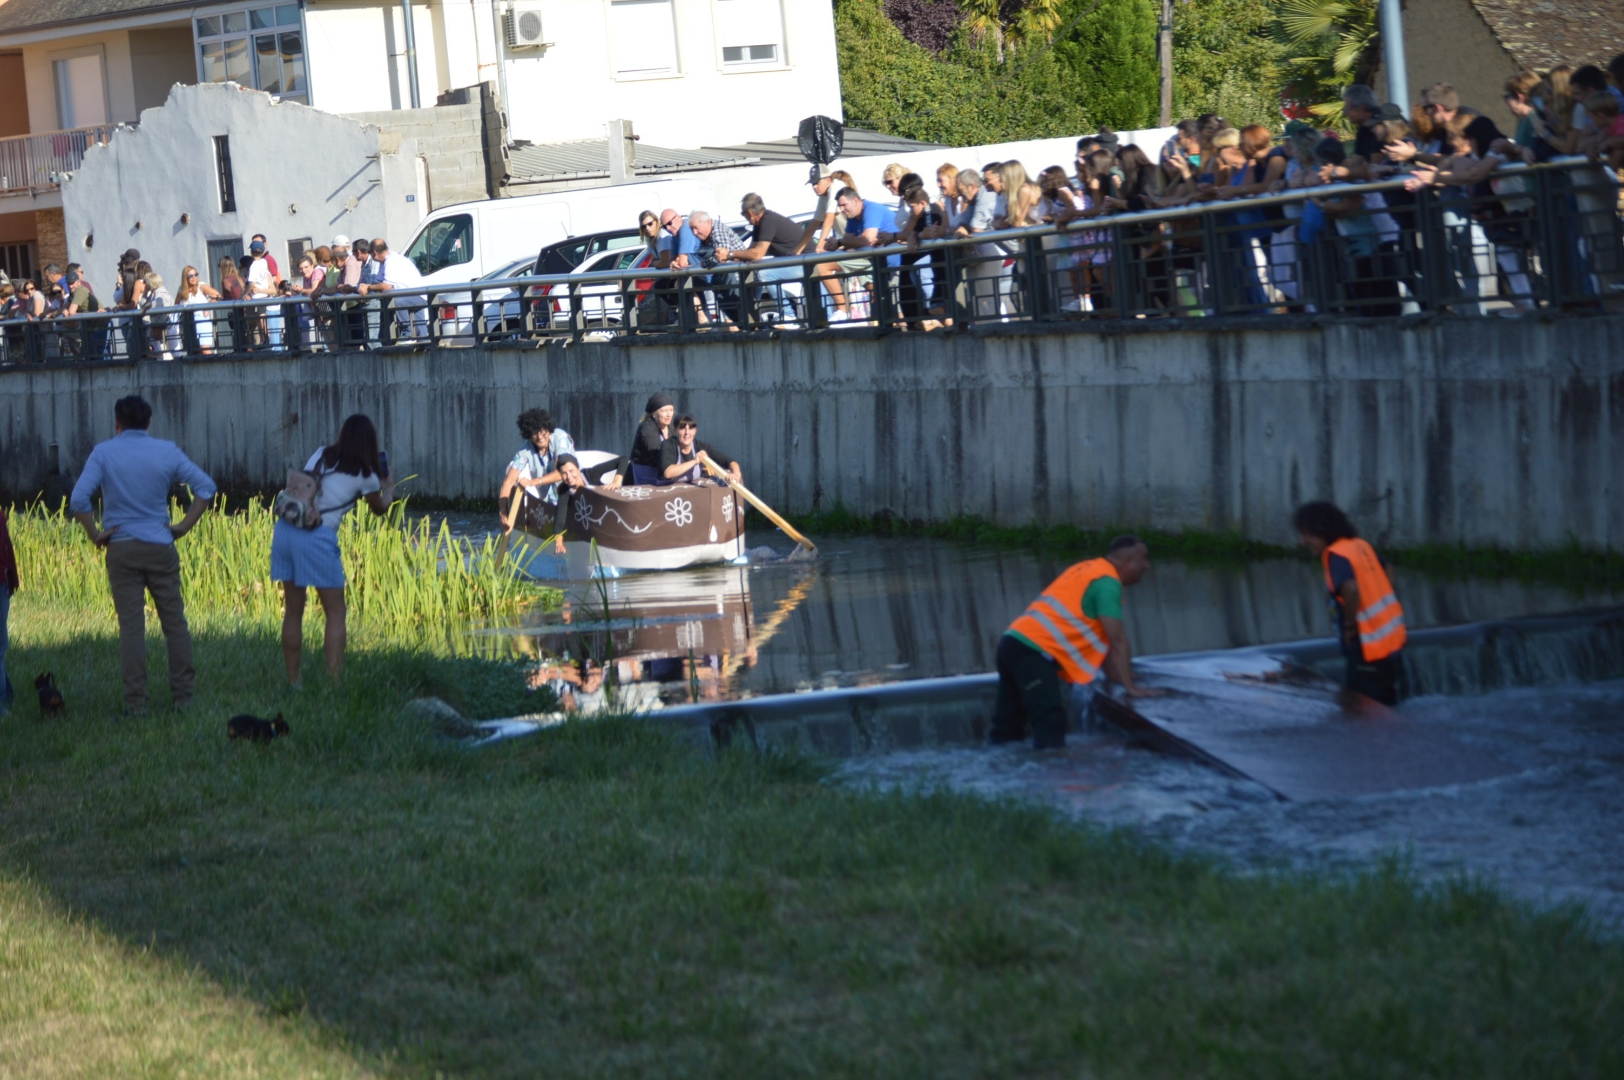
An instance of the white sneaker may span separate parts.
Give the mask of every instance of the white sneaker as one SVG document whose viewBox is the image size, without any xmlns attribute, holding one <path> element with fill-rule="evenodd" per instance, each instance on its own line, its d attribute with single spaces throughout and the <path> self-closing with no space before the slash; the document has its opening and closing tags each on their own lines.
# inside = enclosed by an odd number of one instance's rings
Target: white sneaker
<svg viewBox="0 0 1624 1080">
<path fill-rule="evenodd" d="M 1082 298 L 1074 298 L 1066 302 L 1062 305 L 1061 310 L 1068 312 L 1079 312 L 1083 310 L 1082 305 Z"/>
<path fill-rule="evenodd" d="M 848 311 L 837 308 L 830 311 L 827 316 L 827 321 L 832 324 L 845 322 L 850 320 L 851 316 Z"/>
</svg>

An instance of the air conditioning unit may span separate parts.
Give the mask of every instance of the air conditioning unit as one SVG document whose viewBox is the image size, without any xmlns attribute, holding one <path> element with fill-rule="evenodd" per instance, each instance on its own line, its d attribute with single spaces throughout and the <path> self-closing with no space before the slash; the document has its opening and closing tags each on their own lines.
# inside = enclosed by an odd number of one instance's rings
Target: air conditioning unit
<svg viewBox="0 0 1624 1080">
<path fill-rule="evenodd" d="M 552 43 L 546 41 L 543 34 L 542 3 L 534 1 L 513 3 L 508 10 L 506 22 L 506 44 L 509 49 L 547 49 Z"/>
</svg>

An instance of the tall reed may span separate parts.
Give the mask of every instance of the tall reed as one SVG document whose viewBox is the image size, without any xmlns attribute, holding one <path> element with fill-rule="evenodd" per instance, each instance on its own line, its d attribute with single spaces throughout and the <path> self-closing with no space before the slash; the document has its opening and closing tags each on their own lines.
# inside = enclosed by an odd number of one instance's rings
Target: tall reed
<svg viewBox="0 0 1624 1080">
<path fill-rule="evenodd" d="M 445 522 L 436 530 L 427 518 L 408 521 L 404 503 L 396 503 L 383 518 L 363 511 L 347 514 L 338 536 L 348 578 L 348 616 L 351 627 L 409 637 L 514 615 L 547 594 L 509 567 L 498 566 L 494 539 L 478 542 L 452 536 Z M 255 500 L 228 509 L 223 500 L 179 543 L 183 588 L 189 612 L 205 617 L 216 614 L 272 619 L 282 616 L 281 587 L 270 580 L 269 561 L 275 518 L 267 504 Z M 51 511 L 36 502 L 9 519 L 20 567 L 30 601 L 61 609 L 111 606 L 102 556 L 64 510 Z"/>
</svg>

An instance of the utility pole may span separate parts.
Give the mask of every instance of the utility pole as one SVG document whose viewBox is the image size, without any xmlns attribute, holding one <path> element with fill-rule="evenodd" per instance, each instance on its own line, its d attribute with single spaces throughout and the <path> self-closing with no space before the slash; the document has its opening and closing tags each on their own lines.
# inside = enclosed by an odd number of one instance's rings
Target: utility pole
<svg viewBox="0 0 1624 1080">
<path fill-rule="evenodd" d="M 417 109 L 421 107 L 412 5 L 412 0 L 401 0 L 404 20 L 405 50 L 409 83 L 409 92 L 410 108 Z"/>
<path fill-rule="evenodd" d="M 1161 82 L 1160 109 L 1160 126 L 1165 127 L 1172 125 L 1173 101 L 1173 0 L 1161 0 L 1161 18 L 1158 35 Z"/>
<path fill-rule="evenodd" d="M 1397 105 L 1401 111 L 1407 111 L 1411 104 L 1408 82 L 1402 22 L 1402 0 L 1380 0 L 1379 16 L 1389 100 Z"/>
</svg>

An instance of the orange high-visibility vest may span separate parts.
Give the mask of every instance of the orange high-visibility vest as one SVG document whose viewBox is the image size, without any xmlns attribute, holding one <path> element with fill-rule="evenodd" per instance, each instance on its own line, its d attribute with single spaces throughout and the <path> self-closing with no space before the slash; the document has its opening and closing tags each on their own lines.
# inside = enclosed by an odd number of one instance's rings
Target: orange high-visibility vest
<svg viewBox="0 0 1624 1080">
<path fill-rule="evenodd" d="M 1104 577 L 1120 579 L 1116 569 L 1107 559 L 1099 558 L 1078 563 L 1067 569 L 1009 627 L 1010 631 L 1020 634 L 1056 661 L 1064 678 L 1071 683 L 1087 684 L 1095 678 L 1104 662 L 1109 646 L 1103 622 L 1082 614 L 1083 596 L 1093 582 Z"/>
<path fill-rule="evenodd" d="M 1340 607 L 1343 602 L 1332 584 L 1329 557 L 1333 553 L 1348 560 L 1353 569 L 1359 592 L 1361 607 L 1355 618 L 1365 660 L 1371 662 L 1383 659 L 1399 651 L 1406 644 L 1407 634 L 1403 610 L 1397 599 L 1390 581 L 1372 547 L 1365 540 L 1353 538 L 1336 541 L 1326 548 L 1322 558 L 1327 588 Z"/>
</svg>

